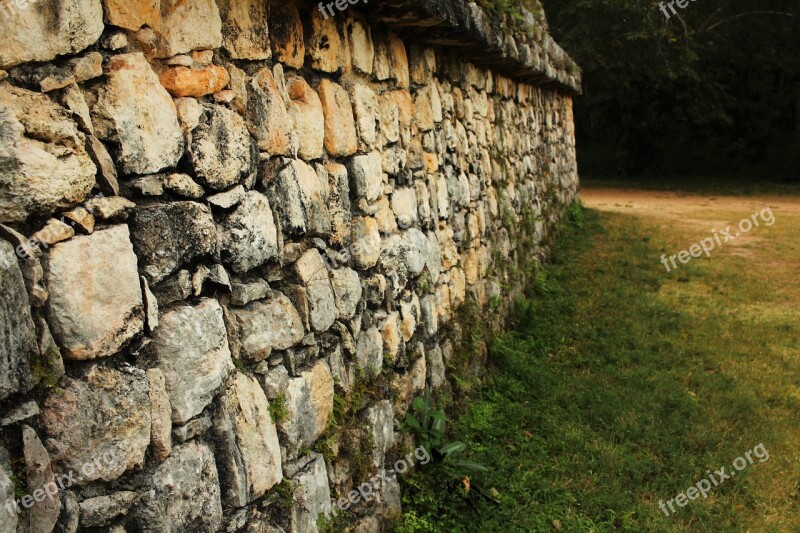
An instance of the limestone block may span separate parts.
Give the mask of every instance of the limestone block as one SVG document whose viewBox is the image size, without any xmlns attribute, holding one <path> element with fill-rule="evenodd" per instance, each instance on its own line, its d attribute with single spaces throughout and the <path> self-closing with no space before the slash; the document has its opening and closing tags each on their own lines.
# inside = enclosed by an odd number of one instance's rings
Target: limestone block
<svg viewBox="0 0 800 533">
<path fill-rule="evenodd" d="M 22 273 L 13 246 L 0 238 L 0 291 L 5 297 L 0 300 L 0 401 L 27 388 L 30 369 L 30 361 L 37 355 L 36 331 L 31 315 L 30 304 Z"/>
<path fill-rule="evenodd" d="M 184 66 L 178 66 L 166 69 L 159 77 L 159 81 L 174 98 L 188 97 L 201 97 L 218 92 L 227 87 L 230 81 L 229 73 L 225 68 L 215 65 L 199 68 L 188 68 Z"/>
<path fill-rule="evenodd" d="M 158 37 L 157 41 L 156 56 L 160 58 L 167 58 L 197 50 L 212 49 L 219 48 L 222 44 L 222 23 L 219 10 L 215 0 L 161 0 L 160 21 L 153 26 Z"/>
<path fill-rule="evenodd" d="M 351 253 L 354 264 L 358 269 L 366 270 L 374 266 L 378 261 L 381 251 L 381 239 L 377 222 L 373 217 L 361 217 L 353 220 L 351 236 L 352 244 L 351 249 Z"/>
<path fill-rule="evenodd" d="M 315 454 L 313 459 L 293 478 L 294 488 L 292 495 L 291 522 L 291 533 L 307 533 L 319 531 L 317 521 L 320 515 L 325 515 L 331 511 L 331 496 L 328 481 L 328 476 L 325 459 L 322 455 Z"/>
<path fill-rule="evenodd" d="M 305 252 L 295 264 L 294 269 L 298 277 L 305 287 L 310 309 L 310 325 L 316 332 L 323 332 L 329 329 L 335 320 L 338 314 L 335 302 L 333 289 L 330 283 L 328 271 L 320 253 L 315 247 Z"/>
<path fill-rule="evenodd" d="M 227 50 L 233 59 L 262 60 L 270 59 L 271 53 L 268 39 L 269 35 L 267 21 L 267 3 L 262 0 L 216 0 L 220 10 L 222 22 L 223 47 Z"/>
<path fill-rule="evenodd" d="M 352 108 L 347 93 L 343 87 L 327 79 L 323 79 L 319 84 L 317 90 L 323 107 L 325 130 L 324 144 L 327 152 L 331 157 L 344 157 L 354 154 L 358 147 L 358 142 Z"/>
<path fill-rule="evenodd" d="M 172 441 L 171 437 L 172 431 L 171 409 L 163 372 L 158 367 L 146 371 L 149 388 L 149 396 L 151 408 L 151 447 L 157 461 L 162 462 L 170 455 L 172 447 Z"/>
<path fill-rule="evenodd" d="M 291 235 L 309 233 L 315 235 L 325 236 L 331 231 L 331 222 L 327 204 L 330 194 L 329 185 L 326 177 L 318 175 L 312 167 L 300 160 L 291 160 L 277 172 L 277 178 L 270 183 L 269 188 L 270 195 L 274 200 L 272 204 L 276 210 L 283 231 Z"/>
<path fill-rule="evenodd" d="M 357 366 L 372 376 L 376 376 L 381 372 L 383 364 L 383 340 L 380 332 L 376 326 L 371 327 L 358 333 L 355 358 Z"/>
<path fill-rule="evenodd" d="M 313 9 L 311 13 L 311 24 L 310 31 L 306 38 L 306 50 L 311 60 L 311 67 L 316 70 L 332 73 L 339 71 L 343 61 L 344 47 L 340 36 L 335 17 L 326 17 L 317 9 Z"/>
<path fill-rule="evenodd" d="M 274 293 L 269 301 L 259 301 L 253 302 L 240 309 L 230 310 L 236 319 L 240 332 L 242 347 L 242 356 L 251 361 L 261 361 L 270 355 L 273 350 L 285 350 L 300 342 L 306 333 L 299 314 L 288 298 L 280 293 Z"/>
<path fill-rule="evenodd" d="M 363 196 L 369 201 L 373 201 L 379 198 L 383 191 L 382 161 L 380 152 L 374 151 L 364 155 L 357 155 L 348 160 L 347 166 L 351 182 L 351 188 L 356 196 Z"/>
<path fill-rule="evenodd" d="M 255 191 L 249 191 L 236 209 L 220 224 L 220 244 L 223 260 L 230 264 L 234 271 L 238 273 L 244 273 L 265 263 L 278 256 L 278 242 L 277 231 L 268 199 L 263 195 Z"/>
<path fill-rule="evenodd" d="M 358 135 L 362 146 L 368 149 L 373 147 L 377 139 L 377 127 L 380 110 L 378 98 L 374 91 L 366 84 L 360 82 L 356 82 L 351 85 L 350 92 L 355 116 Z"/>
<path fill-rule="evenodd" d="M 335 301 L 339 319 L 351 319 L 355 314 L 362 295 L 362 287 L 359 275 L 356 271 L 346 268 L 335 269 L 331 271 L 331 281 L 335 297 Z"/>
<path fill-rule="evenodd" d="M 25 460 L 27 484 L 31 489 L 44 487 L 55 482 L 55 477 L 53 471 L 50 457 L 35 431 L 27 425 L 22 425 L 22 432 L 23 454 Z M 56 493 L 54 496 L 45 498 L 40 501 L 34 497 L 34 502 L 28 513 L 28 526 L 30 531 L 52 531 L 60 514 L 60 496 Z M 4 509 L 4 516 L 8 509 Z"/>
<path fill-rule="evenodd" d="M 285 404 L 288 416 L 283 420 L 278 422 L 278 427 L 285 436 L 288 444 L 289 457 L 296 457 L 300 448 L 311 445 L 324 433 L 333 410 L 334 385 L 328 364 L 322 360 L 318 360 L 311 369 L 300 373 L 299 377 L 290 379 L 285 395 Z"/>
<path fill-rule="evenodd" d="M 351 18 L 347 20 L 346 28 L 351 54 L 351 59 L 353 68 L 358 71 L 367 74 L 372 74 L 373 70 L 374 54 L 374 48 L 369 25 L 358 19 Z"/>
<path fill-rule="evenodd" d="M 290 99 L 288 107 L 290 117 L 294 125 L 294 130 L 299 137 L 299 146 L 298 155 L 305 160 L 320 159 L 323 155 L 323 150 L 325 134 L 325 117 L 321 100 L 319 96 L 302 77 L 294 76 L 287 80 L 287 89 Z"/>
<path fill-rule="evenodd" d="M 247 111 L 246 115 L 248 128 L 257 141 L 259 148 L 271 155 L 288 155 L 292 146 L 291 137 L 293 126 L 288 114 L 285 102 L 271 71 L 265 68 L 257 72 L 248 88 Z"/>
<path fill-rule="evenodd" d="M 303 27 L 298 9 L 294 3 L 275 0 L 270 0 L 270 10 L 269 19 L 270 39 L 275 59 L 290 67 L 300 69 L 303 65 L 306 51 L 303 32 Z"/>
</svg>

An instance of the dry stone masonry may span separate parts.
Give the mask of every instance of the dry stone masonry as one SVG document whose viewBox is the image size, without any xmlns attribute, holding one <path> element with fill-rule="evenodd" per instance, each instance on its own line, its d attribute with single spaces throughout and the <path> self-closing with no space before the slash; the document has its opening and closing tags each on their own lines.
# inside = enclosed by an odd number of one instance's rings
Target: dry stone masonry
<svg viewBox="0 0 800 533">
<path fill-rule="evenodd" d="M 530 17 L 513 32 L 468 0 L 357 2 L 331 16 L 312 3 L 279 0 L 41 0 L 0 19 L 0 505 L 0 533 L 101 531 L 120 532 L 315 532 L 332 503 L 414 448 L 398 425 L 412 399 L 426 387 L 448 389 L 448 372 L 459 358 L 460 308 L 473 305 L 487 322 L 500 324 L 512 298 L 526 282 L 524 267 L 544 258 L 554 227 L 578 193 L 571 100 L 580 87 L 579 69 L 547 34 L 545 19 Z M 397 480 L 375 488 L 374 497 L 351 507 L 344 516 L 357 532 L 372 532 L 401 511 Z M 44 485 L 66 478 L 55 494 L 42 497 Z"/>
</svg>

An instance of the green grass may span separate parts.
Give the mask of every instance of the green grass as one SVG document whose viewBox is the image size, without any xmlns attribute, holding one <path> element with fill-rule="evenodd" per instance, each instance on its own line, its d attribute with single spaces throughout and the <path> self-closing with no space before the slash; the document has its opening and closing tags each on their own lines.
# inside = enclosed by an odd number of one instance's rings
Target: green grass
<svg viewBox="0 0 800 533">
<path fill-rule="evenodd" d="M 468 444 L 473 459 L 489 467 L 489 473 L 473 476 L 471 492 L 435 468 L 419 469 L 402 477 L 404 514 L 393 530 L 403 533 L 437 531 L 796 531 L 800 526 L 797 492 L 800 452 L 800 367 L 797 356 L 800 345 L 800 315 L 795 308 L 775 311 L 800 295 L 797 283 L 780 285 L 789 278 L 761 268 L 762 262 L 721 252 L 710 260 L 696 260 L 677 272 L 666 274 L 659 262 L 660 254 L 692 237 L 688 234 L 666 234 L 654 224 L 627 216 L 585 210 L 582 222 L 575 217 L 559 238 L 557 249 L 525 299 L 517 304 L 510 330 L 490 340 L 488 376 L 452 424 L 454 436 Z M 754 464 L 713 490 L 707 499 L 694 501 L 667 518 L 659 511 L 658 500 L 669 500 L 719 467 L 726 466 L 761 442 L 770 453 L 770 460 Z M 764 253 L 772 254 L 787 248 L 796 261 L 796 224 L 786 221 Z M 753 305 L 765 310 L 760 319 L 754 318 Z M 482 495 L 495 495 L 499 505 Z"/>
</svg>

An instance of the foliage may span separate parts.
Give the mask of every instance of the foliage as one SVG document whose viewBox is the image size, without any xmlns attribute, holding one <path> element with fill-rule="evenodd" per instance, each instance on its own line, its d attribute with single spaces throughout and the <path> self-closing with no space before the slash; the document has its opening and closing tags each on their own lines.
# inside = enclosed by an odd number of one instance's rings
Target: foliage
<svg viewBox="0 0 800 533">
<path fill-rule="evenodd" d="M 289 414 L 288 409 L 286 405 L 286 398 L 284 394 L 281 394 L 269 403 L 269 411 L 274 422 L 280 422 L 284 421 L 288 418 Z"/>
</svg>

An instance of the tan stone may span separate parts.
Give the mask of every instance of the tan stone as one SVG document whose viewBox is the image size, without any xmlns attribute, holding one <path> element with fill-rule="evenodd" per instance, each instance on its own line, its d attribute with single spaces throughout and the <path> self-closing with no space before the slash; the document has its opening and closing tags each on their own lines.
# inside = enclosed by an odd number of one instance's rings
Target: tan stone
<svg viewBox="0 0 800 533">
<path fill-rule="evenodd" d="M 409 69 L 407 56 L 405 46 L 402 40 L 391 31 L 388 36 L 388 42 L 390 61 L 390 77 L 395 80 L 400 88 L 409 88 Z"/>
<path fill-rule="evenodd" d="M 221 15 L 222 23 L 223 46 L 234 59 L 264 60 L 271 58 L 271 52 L 268 42 L 267 9 L 265 0 L 217 0 Z"/>
<path fill-rule="evenodd" d="M 358 146 L 356 131 L 352 108 L 346 91 L 343 87 L 327 79 L 323 79 L 319 84 L 317 89 L 323 108 L 325 123 L 325 134 L 324 141 L 325 149 L 331 157 L 345 157 L 355 153 Z"/>
<path fill-rule="evenodd" d="M 33 239 L 46 245 L 51 246 L 59 242 L 67 240 L 71 238 L 75 235 L 75 231 L 70 225 L 55 219 L 49 219 L 45 227 L 40 230 L 33 235 Z"/>
<path fill-rule="evenodd" d="M 299 147 L 298 154 L 302 159 L 309 160 L 318 159 L 323 156 L 323 151 L 325 131 L 324 124 L 324 115 L 321 101 L 317 94 L 304 79 L 298 76 L 293 76 L 287 82 L 287 89 L 289 96 L 289 114 L 293 121 L 295 133 L 299 135 Z"/>
<path fill-rule="evenodd" d="M 407 90 L 398 90 L 390 92 L 395 102 L 398 112 L 398 116 L 401 127 L 410 127 L 413 122 L 415 114 L 415 108 L 412 96 Z"/>
<path fill-rule="evenodd" d="M 377 210 L 375 214 L 375 218 L 378 224 L 379 231 L 383 233 L 395 233 L 398 228 L 389 200 L 386 196 L 381 196 L 376 202 Z"/>
<path fill-rule="evenodd" d="M 401 335 L 400 328 L 398 323 L 399 319 L 399 314 L 393 311 L 387 318 L 384 323 L 381 331 L 383 340 L 384 357 L 390 364 L 395 362 L 399 351 L 401 340 Z"/>
<path fill-rule="evenodd" d="M 249 131 L 256 139 L 260 149 L 267 152 L 271 155 L 286 155 L 290 154 L 292 124 L 284 101 L 272 73 L 269 69 L 265 68 L 257 72 L 249 87 L 247 111 L 247 122 Z"/>
<path fill-rule="evenodd" d="M 381 240 L 377 222 L 374 218 L 368 217 L 355 218 L 352 225 L 351 239 L 353 243 L 351 250 L 352 255 L 355 266 L 360 269 L 367 269 L 375 266 L 379 258 L 381 249 Z"/>
<path fill-rule="evenodd" d="M 294 3 L 281 0 L 270 0 L 269 29 L 269 36 L 275 59 L 293 68 L 300 68 L 304 65 L 305 48 L 303 28 L 298 9 Z"/>
<path fill-rule="evenodd" d="M 390 53 L 388 39 L 386 38 L 374 38 L 374 51 L 373 71 L 375 78 L 381 81 L 388 80 L 392 74 Z"/>
<path fill-rule="evenodd" d="M 436 61 L 435 52 L 432 48 L 412 45 L 409 50 L 410 54 L 409 67 L 411 80 L 419 84 L 429 83 L 431 75 L 436 71 Z"/>
<path fill-rule="evenodd" d="M 199 97 L 218 92 L 228 85 L 230 78 L 226 69 L 219 66 L 214 65 L 201 69 L 192 69 L 180 66 L 168 69 L 161 74 L 160 79 L 161 83 L 173 97 Z"/>
<path fill-rule="evenodd" d="M 109 24 L 133 31 L 139 30 L 142 26 L 147 25 L 155 28 L 159 25 L 161 16 L 160 9 L 160 0 L 103 0 L 105 11 L 105 20 Z"/>
<path fill-rule="evenodd" d="M 375 53 L 371 35 L 370 27 L 359 19 L 348 19 L 346 26 L 353 69 L 366 74 L 372 74 L 373 70 L 374 55 Z"/>
<path fill-rule="evenodd" d="M 356 121 L 357 129 L 361 144 L 361 149 L 366 151 L 372 148 L 377 139 L 377 120 L 380 110 L 378 98 L 374 91 L 366 84 L 359 82 L 355 82 L 350 88 L 351 95 Z"/>
<path fill-rule="evenodd" d="M 425 168 L 428 173 L 435 173 L 438 169 L 438 159 L 435 153 L 428 153 L 424 153 Z"/>
<path fill-rule="evenodd" d="M 172 432 L 171 409 L 163 372 L 158 367 L 146 371 L 147 378 L 149 385 L 149 395 L 151 411 L 151 445 L 155 459 L 161 463 L 170 455 L 172 447 Z"/>
<path fill-rule="evenodd" d="M 161 20 L 154 28 L 158 37 L 156 55 L 160 58 L 167 58 L 197 50 L 219 48 L 222 44 L 222 23 L 219 10 L 215 0 L 161 0 Z"/>
<path fill-rule="evenodd" d="M 301 373 L 299 377 L 290 380 L 285 395 L 285 404 L 289 415 L 283 420 L 278 422 L 278 427 L 286 437 L 290 456 L 296 456 L 300 448 L 311 445 L 324 433 L 333 410 L 334 386 L 333 379 L 327 363 L 323 360 L 318 360 L 311 369 Z"/>
<path fill-rule="evenodd" d="M 311 18 L 311 31 L 306 40 L 306 48 L 311 60 L 311 67 L 320 71 L 333 73 L 339 71 L 342 63 L 342 53 L 344 49 L 335 18 L 330 17 L 325 19 L 319 10 L 313 8 Z"/>
</svg>

